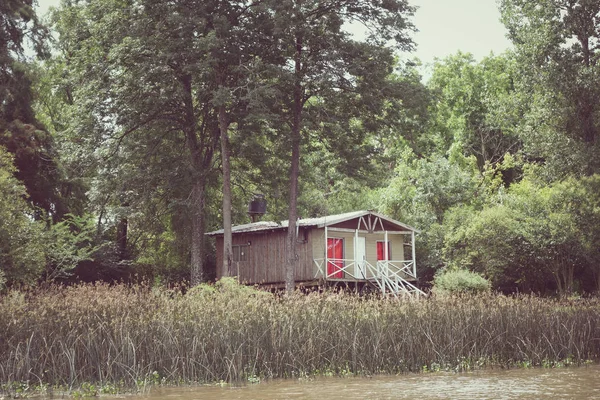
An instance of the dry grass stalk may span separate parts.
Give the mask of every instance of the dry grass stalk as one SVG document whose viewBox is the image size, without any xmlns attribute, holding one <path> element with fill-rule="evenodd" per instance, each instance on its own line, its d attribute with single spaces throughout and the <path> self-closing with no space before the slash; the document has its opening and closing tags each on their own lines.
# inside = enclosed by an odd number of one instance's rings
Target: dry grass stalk
<svg viewBox="0 0 600 400">
<path fill-rule="evenodd" d="M 569 302 L 527 296 L 514 298 L 499 295 L 421 300 L 389 300 L 332 293 L 279 297 L 227 282 L 213 287 L 203 286 L 192 289 L 185 295 L 178 291 L 145 287 L 110 286 L 103 284 L 53 288 L 34 293 L 9 293 L 0 299 L 0 383 L 25 382 L 76 387 L 84 383 L 119 384 L 128 387 L 165 382 L 172 383 L 226 381 L 281 377 L 294 377 L 325 373 L 342 374 L 395 373 L 439 368 L 461 370 L 489 366 L 542 365 L 598 359 L 600 354 L 600 300 L 591 299 Z"/>
</svg>

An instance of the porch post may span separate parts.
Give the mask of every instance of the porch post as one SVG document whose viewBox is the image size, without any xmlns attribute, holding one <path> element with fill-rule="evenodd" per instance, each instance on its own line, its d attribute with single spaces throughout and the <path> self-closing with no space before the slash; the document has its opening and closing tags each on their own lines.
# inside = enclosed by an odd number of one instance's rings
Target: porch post
<svg viewBox="0 0 600 400">
<path fill-rule="evenodd" d="M 328 268 L 328 230 L 326 225 L 324 228 L 325 247 L 324 245 L 325 251 L 325 255 L 324 260 L 325 258 L 324 269 L 324 279 L 327 280 L 327 278 L 328 272 L 327 274 Z"/>
<path fill-rule="evenodd" d="M 384 251 L 385 267 L 385 272 L 386 276 L 389 276 L 389 251 L 388 236 L 388 232 L 386 229 L 384 232 Z"/>
<path fill-rule="evenodd" d="M 412 257 L 413 271 L 413 275 L 416 279 L 416 260 L 415 241 L 415 233 L 413 230 L 411 233 L 411 239 Z"/>
<path fill-rule="evenodd" d="M 353 255 L 354 261 L 354 268 L 355 272 L 354 273 L 355 279 L 358 279 L 358 271 L 362 271 L 362 268 L 359 268 L 358 263 L 357 256 L 356 258 L 357 253 L 358 235 L 358 229 L 355 230 L 354 247 L 354 257 Z M 365 278 L 364 276 L 361 278 Z"/>
</svg>

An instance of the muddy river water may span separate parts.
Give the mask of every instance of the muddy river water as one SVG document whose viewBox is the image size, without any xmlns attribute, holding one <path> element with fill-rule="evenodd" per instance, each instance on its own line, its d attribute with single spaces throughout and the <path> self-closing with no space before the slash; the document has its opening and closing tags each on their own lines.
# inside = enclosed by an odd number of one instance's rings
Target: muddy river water
<svg viewBox="0 0 600 400">
<path fill-rule="evenodd" d="M 600 365 L 551 369 L 519 369 L 503 370 L 499 369 L 462 373 L 431 373 L 388 376 L 337 378 L 318 378 L 307 380 L 277 380 L 239 387 L 217 386 L 157 388 L 144 395 L 125 397 L 132 400 L 150 399 L 187 400 L 245 399 L 313 399 L 317 400 L 342 399 L 346 400 L 357 399 L 600 399 Z"/>
</svg>

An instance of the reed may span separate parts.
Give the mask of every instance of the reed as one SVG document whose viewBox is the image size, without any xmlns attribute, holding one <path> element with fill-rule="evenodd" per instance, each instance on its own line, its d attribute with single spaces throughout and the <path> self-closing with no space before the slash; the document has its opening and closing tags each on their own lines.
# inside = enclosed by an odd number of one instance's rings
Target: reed
<svg viewBox="0 0 600 400">
<path fill-rule="evenodd" d="M 552 365 L 598 360 L 600 353 L 600 300 L 590 299 L 573 301 L 545 299 L 532 296 L 510 297 L 491 295 L 408 300 L 365 298 L 336 293 L 278 296 L 241 286 L 228 279 L 216 285 L 195 287 L 183 295 L 180 291 L 146 287 L 102 284 L 52 288 L 30 293 L 11 292 L 0 298 L 0 382 L 4 391 L 24 382 L 47 387 L 79 388 L 85 385 L 132 388 L 147 384 L 255 380 L 266 378 L 299 377 L 316 374 L 374 374 L 444 369 L 465 370 L 484 367 L 528 365 Z"/>
</svg>

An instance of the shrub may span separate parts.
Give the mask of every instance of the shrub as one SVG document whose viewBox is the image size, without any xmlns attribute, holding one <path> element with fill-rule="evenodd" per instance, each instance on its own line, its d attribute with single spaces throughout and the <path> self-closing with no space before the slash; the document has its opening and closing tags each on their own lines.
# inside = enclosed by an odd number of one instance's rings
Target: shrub
<svg viewBox="0 0 600 400">
<path fill-rule="evenodd" d="M 455 269 L 453 270 L 447 270 L 437 275 L 434 279 L 434 292 L 438 294 L 473 293 L 473 294 L 489 292 L 491 285 L 489 281 L 479 274 L 465 269 Z"/>
</svg>

